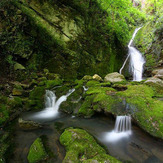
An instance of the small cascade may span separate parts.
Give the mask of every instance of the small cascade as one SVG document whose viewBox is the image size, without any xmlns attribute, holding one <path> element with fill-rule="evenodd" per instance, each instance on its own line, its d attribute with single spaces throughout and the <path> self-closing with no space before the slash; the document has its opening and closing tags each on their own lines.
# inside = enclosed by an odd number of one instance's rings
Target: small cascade
<svg viewBox="0 0 163 163">
<path fill-rule="evenodd" d="M 53 118 L 57 116 L 58 115 L 58 111 L 60 106 L 62 102 L 66 101 L 68 97 L 69 96 L 76 90 L 74 89 L 70 89 L 68 93 L 67 94 L 62 96 L 57 100 L 57 98 L 54 92 L 49 90 L 46 90 L 45 99 L 45 108 L 44 110 L 34 114 L 31 118 L 43 119 L 46 118 Z"/>
<path fill-rule="evenodd" d="M 122 132 L 131 131 L 131 117 L 129 116 L 118 116 L 117 115 L 116 120 L 114 131 L 117 133 Z"/>
<path fill-rule="evenodd" d="M 45 108 L 54 108 L 56 100 L 56 96 L 55 93 L 49 90 L 46 90 L 45 99 Z"/>
<path fill-rule="evenodd" d="M 133 35 L 131 40 L 130 41 L 128 45 L 128 49 L 129 49 L 128 55 L 123 65 L 120 70 L 120 74 L 121 74 L 124 67 L 129 57 L 130 57 L 129 71 L 132 75 L 133 77 L 133 81 L 141 81 L 142 79 L 143 70 L 143 66 L 145 62 L 145 60 L 141 53 L 134 47 L 132 45 L 134 39 L 137 33 L 141 27 L 137 28 L 136 28 Z"/>
<path fill-rule="evenodd" d="M 116 121 L 115 125 L 114 130 L 110 132 L 105 134 L 105 140 L 109 142 L 113 142 L 113 143 L 117 141 L 118 141 L 123 138 L 127 138 L 132 134 L 131 127 L 131 117 L 129 116 L 118 116 L 116 117 Z"/>
<path fill-rule="evenodd" d="M 83 87 L 84 91 L 87 91 L 88 89 L 88 87 L 87 89 L 84 85 Z"/>
</svg>

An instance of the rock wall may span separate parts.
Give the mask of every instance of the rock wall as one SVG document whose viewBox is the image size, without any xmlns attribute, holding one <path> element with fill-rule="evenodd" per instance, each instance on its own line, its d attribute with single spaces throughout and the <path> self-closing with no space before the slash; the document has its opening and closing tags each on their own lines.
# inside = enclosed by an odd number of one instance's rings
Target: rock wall
<svg viewBox="0 0 163 163">
<path fill-rule="evenodd" d="M 78 2 L 74 0 L 70 2 L 68 1 L 32 0 L 28 1 L 24 0 L 19 0 L 15 1 L 12 1 L 12 5 L 7 6 L 6 11 L 2 10 L 1 13 L 2 26 L 3 44 L 1 44 L 2 52 L 2 56 L 7 56 L 6 63 L 12 65 L 11 67 L 17 62 L 23 65 L 29 72 L 34 71 L 40 71 L 44 68 L 48 68 L 52 72 L 61 74 L 61 76 L 65 78 L 80 77 L 86 74 L 92 74 L 97 73 L 103 76 L 109 72 L 112 72 L 118 70 L 121 64 L 121 59 L 125 53 L 125 49 L 118 40 L 111 40 L 111 36 L 109 36 L 109 30 L 107 26 L 107 13 L 101 9 L 99 4 L 95 0 L 87 1 L 86 0 Z M 9 22 L 4 22 L 8 18 Z"/>
</svg>

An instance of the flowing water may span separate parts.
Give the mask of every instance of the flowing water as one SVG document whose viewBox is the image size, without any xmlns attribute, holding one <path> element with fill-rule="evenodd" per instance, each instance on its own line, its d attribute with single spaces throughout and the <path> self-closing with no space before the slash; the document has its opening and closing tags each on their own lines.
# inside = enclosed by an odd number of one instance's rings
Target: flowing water
<svg viewBox="0 0 163 163">
<path fill-rule="evenodd" d="M 131 117 L 129 116 L 117 116 L 116 119 L 115 127 L 114 131 L 118 133 L 122 132 L 131 131 Z"/>
<path fill-rule="evenodd" d="M 123 138 L 128 137 L 132 134 L 131 127 L 131 117 L 129 116 L 118 116 L 116 117 L 116 121 L 115 125 L 114 130 L 113 129 L 110 133 L 109 131 L 105 136 L 105 139 L 109 142 L 116 142 Z"/>
<path fill-rule="evenodd" d="M 59 142 L 59 138 L 64 129 L 68 127 L 76 127 L 81 128 L 87 131 L 95 137 L 96 137 L 100 144 L 102 144 L 106 146 L 109 152 L 109 154 L 124 162 L 131 162 L 154 163 L 159 163 L 163 162 L 163 154 L 162 156 L 163 148 L 163 141 L 155 139 L 144 132 L 136 126 L 132 126 L 132 132 L 131 129 L 131 116 L 117 116 L 115 126 L 114 124 L 115 120 L 111 115 L 110 117 L 103 115 L 99 114 L 90 119 L 86 119 L 65 114 L 58 111 L 60 104 L 67 99 L 68 96 L 76 90 L 72 89 L 65 95 L 61 96 L 58 100 L 54 92 L 50 91 L 46 91 L 45 102 L 45 110 L 35 113 L 24 113 L 22 116 L 24 120 L 33 120 L 43 125 L 41 129 L 25 131 L 19 128 L 18 123 L 14 129 L 14 139 L 15 147 L 13 153 L 13 157 L 8 160 L 12 163 L 19 162 L 24 163 L 28 163 L 27 158 L 28 153 L 31 145 L 35 139 L 43 135 L 47 138 L 46 143 L 48 144 L 48 148 L 51 150 L 55 157 L 51 158 L 50 162 L 58 163 L 62 162 L 65 156 L 65 150 Z"/>
<path fill-rule="evenodd" d="M 66 114 L 60 113 L 58 117 L 53 119 L 54 120 L 48 119 L 45 123 L 42 119 L 36 121 L 40 122 L 44 128 L 30 131 L 23 131 L 17 126 L 14 133 L 15 137 L 14 140 L 16 144 L 16 148 L 13 152 L 14 156 L 9 162 L 14 163 L 16 162 L 27 163 L 27 157 L 30 146 L 36 138 L 42 135 L 46 135 L 48 139 L 48 143 L 50 148 L 54 153 L 56 157 L 52 161 L 56 163 L 61 163 L 65 156 L 65 152 L 64 147 L 60 145 L 59 141 L 59 137 L 61 133 L 65 128 L 70 127 L 78 127 L 83 129 L 87 131 L 95 137 L 96 137 L 98 141 L 102 144 L 106 146 L 110 154 L 111 155 L 125 162 L 129 161 L 129 162 L 152 163 L 163 163 L 163 154 L 162 156 L 163 148 L 163 143 L 161 140 L 157 140 L 147 134 L 136 126 L 132 125 L 132 134 L 128 137 L 123 137 L 115 141 L 108 141 L 107 134 L 114 130 L 114 125 L 115 121 L 113 117 L 103 116 L 105 115 L 99 115 L 95 116 L 90 119 L 86 119 L 78 117 L 72 117 Z M 23 118 L 27 120 L 29 116 L 25 113 Z"/>
<path fill-rule="evenodd" d="M 133 81 L 141 81 L 142 79 L 143 70 L 143 66 L 145 62 L 145 60 L 141 53 L 134 47 L 132 46 L 133 42 L 134 39 L 137 33 L 141 27 L 137 28 L 136 28 L 133 34 L 132 38 L 129 43 L 128 46 L 128 55 L 123 65 L 120 70 L 120 74 L 121 74 L 124 67 L 126 63 L 130 56 L 129 71 L 132 75 L 133 77 Z"/>
<path fill-rule="evenodd" d="M 42 119 L 52 118 L 52 119 L 58 116 L 59 112 L 58 113 L 59 106 L 60 106 L 62 102 L 66 101 L 68 97 L 69 96 L 76 90 L 74 89 L 70 89 L 67 94 L 62 96 L 57 100 L 57 98 L 54 92 L 49 90 L 46 90 L 45 99 L 45 109 L 42 111 L 32 114 L 30 117 L 31 120 Z"/>
</svg>

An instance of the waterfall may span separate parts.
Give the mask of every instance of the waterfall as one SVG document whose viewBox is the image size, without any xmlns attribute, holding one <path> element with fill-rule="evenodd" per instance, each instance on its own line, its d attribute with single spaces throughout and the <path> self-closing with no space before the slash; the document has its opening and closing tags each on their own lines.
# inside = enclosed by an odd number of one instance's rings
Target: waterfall
<svg viewBox="0 0 163 163">
<path fill-rule="evenodd" d="M 134 47 L 132 45 L 134 39 L 137 33 L 141 27 L 137 28 L 136 28 L 133 34 L 132 38 L 129 43 L 128 46 L 128 51 L 129 49 L 128 55 L 125 61 L 120 70 L 120 74 L 121 74 L 124 67 L 129 57 L 130 57 L 129 72 L 132 73 L 133 79 L 133 81 L 141 81 L 142 79 L 143 70 L 143 66 L 145 62 L 145 60 L 141 53 Z"/>
<path fill-rule="evenodd" d="M 55 93 L 49 90 L 46 90 L 45 99 L 45 108 L 51 110 L 51 109 L 54 110 L 58 111 L 59 107 L 60 106 L 62 102 L 66 101 L 68 96 L 72 95 L 70 94 L 72 93 L 76 90 L 74 89 L 70 89 L 68 93 L 67 94 L 62 96 L 57 100 L 56 101 L 56 97 Z"/>
<path fill-rule="evenodd" d="M 87 87 L 83 86 L 84 91 L 87 91 L 89 89 Z"/>
<path fill-rule="evenodd" d="M 131 117 L 129 116 L 118 116 L 117 115 L 116 120 L 114 131 L 117 133 L 122 132 L 131 131 Z"/>
<path fill-rule="evenodd" d="M 112 129 L 112 131 L 105 134 L 104 133 L 104 138 L 107 142 L 111 142 L 113 143 L 118 141 L 124 138 L 130 138 L 128 137 L 132 134 L 131 127 L 131 117 L 129 116 L 118 116 L 116 117 L 116 121 L 115 126 L 113 131 Z"/>
<path fill-rule="evenodd" d="M 62 102 L 66 101 L 68 97 L 69 96 L 76 90 L 74 89 L 70 89 L 67 94 L 62 96 L 57 100 L 57 98 L 54 92 L 49 90 L 46 90 L 45 99 L 45 109 L 42 111 L 38 112 L 33 115 L 32 115 L 31 119 L 36 119 L 53 118 L 57 116 L 59 112 L 58 111 L 60 106 Z"/>
</svg>

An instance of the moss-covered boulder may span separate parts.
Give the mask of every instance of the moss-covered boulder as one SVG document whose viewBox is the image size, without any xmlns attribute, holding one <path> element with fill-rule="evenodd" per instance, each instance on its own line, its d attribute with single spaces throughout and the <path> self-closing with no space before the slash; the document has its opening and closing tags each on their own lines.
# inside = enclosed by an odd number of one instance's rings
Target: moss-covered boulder
<svg viewBox="0 0 163 163">
<path fill-rule="evenodd" d="M 30 148 L 27 158 L 29 163 L 35 163 L 41 161 L 45 160 L 43 161 L 45 161 L 48 155 L 47 154 L 43 145 L 41 138 L 37 138 L 33 143 Z"/>
<path fill-rule="evenodd" d="M 44 98 L 45 90 L 45 86 L 37 86 L 39 87 L 35 87 L 30 93 L 28 102 L 25 104 L 28 106 L 25 106 L 29 108 L 32 107 L 34 109 L 42 109 L 44 104 Z"/>
<path fill-rule="evenodd" d="M 93 78 L 93 77 L 89 75 L 86 75 L 81 79 L 86 80 L 92 80 Z"/>
<path fill-rule="evenodd" d="M 105 82 L 117 83 L 118 82 L 124 82 L 125 81 L 125 77 L 123 75 L 116 72 L 108 74 L 107 74 L 104 79 Z"/>
<path fill-rule="evenodd" d="M 85 163 L 98 162 L 105 163 L 103 162 L 117 163 L 121 162 L 119 161 L 113 157 L 107 154 L 105 150 L 98 144 L 92 136 L 85 131 L 81 129 L 77 129 L 69 128 L 65 130 L 60 137 L 60 140 L 61 144 L 65 146 L 66 150 L 66 155 L 63 161 L 63 163 L 68 163 L 72 162 L 76 163 L 81 162 Z"/>
<path fill-rule="evenodd" d="M 163 80 L 160 79 L 155 77 L 150 77 L 152 78 L 149 78 L 145 81 L 145 85 L 146 84 L 153 87 L 154 89 L 155 87 L 155 89 L 159 94 L 163 94 Z"/>
<path fill-rule="evenodd" d="M 163 138 L 163 101 L 160 101 L 154 98 L 155 93 L 152 88 L 146 85 L 129 85 L 127 90 L 119 92 L 117 94 L 127 105 L 128 109 L 128 113 L 130 113 L 140 127 L 144 129 L 145 131 L 154 136 L 159 138 Z"/>
</svg>

